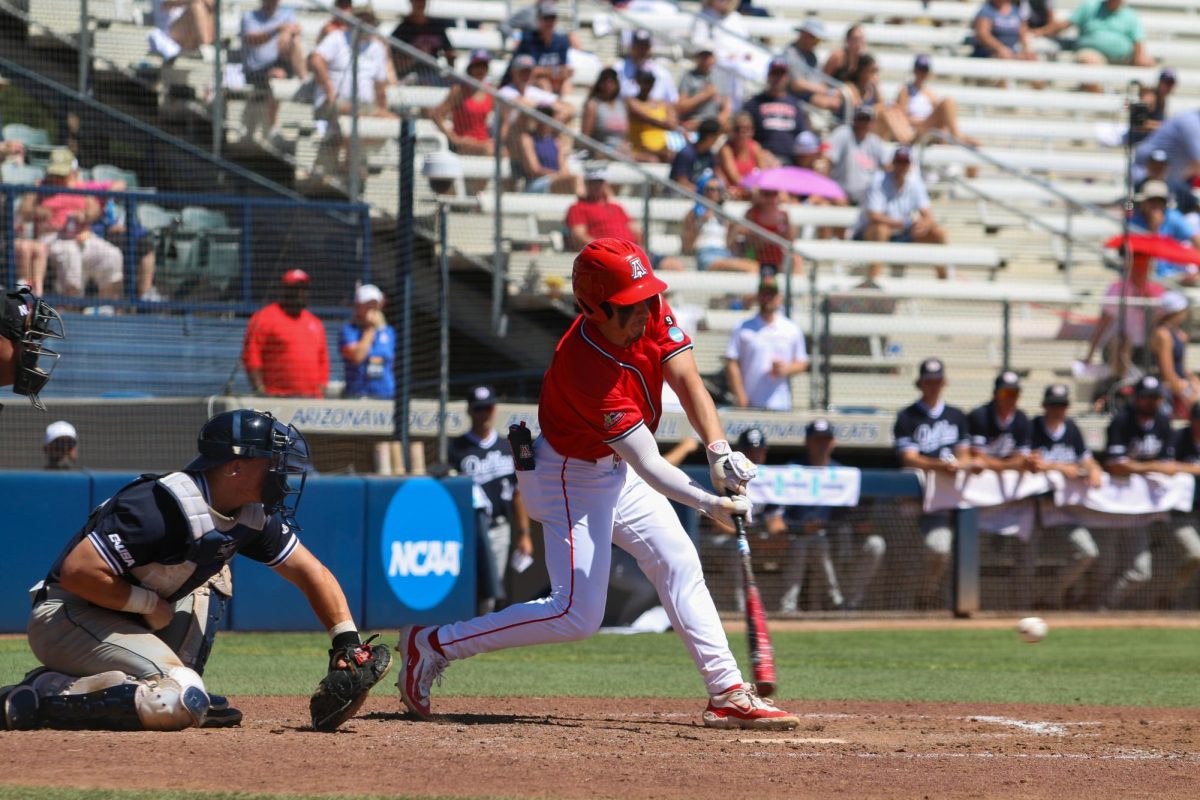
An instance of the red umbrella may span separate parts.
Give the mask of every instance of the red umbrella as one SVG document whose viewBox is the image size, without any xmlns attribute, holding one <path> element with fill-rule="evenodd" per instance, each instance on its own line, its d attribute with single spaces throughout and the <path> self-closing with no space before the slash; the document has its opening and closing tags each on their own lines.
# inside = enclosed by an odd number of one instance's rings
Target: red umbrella
<svg viewBox="0 0 1200 800">
<path fill-rule="evenodd" d="M 798 167 L 776 167 L 752 173 L 741 181 L 742 187 L 770 191 L 782 191 L 793 195 L 806 196 L 813 195 L 836 200 L 845 199 L 846 195 L 839 185 L 831 179 L 814 171 Z"/>
<path fill-rule="evenodd" d="M 1146 234 L 1130 234 L 1128 238 L 1128 243 L 1133 253 L 1176 263 L 1200 264 L 1200 250 L 1183 245 L 1176 240 L 1169 237 Z M 1122 247 L 1125 237 L 1117 234 L 1105 243 L 1105 248 L 1116 249 Z"/>
</svg>

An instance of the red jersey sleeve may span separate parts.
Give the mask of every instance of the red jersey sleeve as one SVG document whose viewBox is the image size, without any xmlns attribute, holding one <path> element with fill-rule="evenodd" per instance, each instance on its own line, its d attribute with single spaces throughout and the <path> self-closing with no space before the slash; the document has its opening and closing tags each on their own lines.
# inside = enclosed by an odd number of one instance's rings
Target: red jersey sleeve
<svg viewBox="0 0 1200 800">
<path fill-rule="evenodd" d="M 245 331 L 242 357 L 247 371 L 260 371 L 263 367 L 263 343 L 265 339 L 265 332 L 266 324 L 264 318 L 264 313 L 266 309 L 262 309 L 251 316 Z"/>
<path fill-rule="evenodd" d="M 655 339 L 660 349 L 661 355 L 661 362 L 666 362 L 671 358 L 685 351 L 692 349 L 693 343 L 687 332 L 682 329 L 673 311 L 665 300 L 660 300 L 660 313 L 655 334 Z"/>
</svg>

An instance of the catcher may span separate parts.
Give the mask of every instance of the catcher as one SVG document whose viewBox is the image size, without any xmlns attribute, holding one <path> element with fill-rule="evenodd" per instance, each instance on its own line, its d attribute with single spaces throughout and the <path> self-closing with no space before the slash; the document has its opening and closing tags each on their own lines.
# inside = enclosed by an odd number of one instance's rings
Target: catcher
<svg viewBox="0 0 1200 800">
<path fill-rule="evenodd" d="M 243 716 L 223 698 L 207 693 L 201 676 L 231 588 L 227 563 L 237 552 L 268 565 L 302 591 L 332 639 L 329 671 L 311 702 L 312 724 L 319 730 L 333 730 L 357 711 L 370 688 L 388 672 L 391 659 L 386 646 L 362 643 L 341 588 L 334 576 L 297 540 L 294 513 L 304 485 L 309 450 L 301 433 L 266 413 L 242 409 L 216 415 L 200 429 L 198 455 L 182 472 L 141 476 L 96 508 L 54 563 L 45 579 L 33 587 L 28 642 L 42 666 L 28 674 L 20 684 L 0 689 L 4 726 L 9 729 L 41 728 L 159 730 L 237 725 Z"/>
</svg>

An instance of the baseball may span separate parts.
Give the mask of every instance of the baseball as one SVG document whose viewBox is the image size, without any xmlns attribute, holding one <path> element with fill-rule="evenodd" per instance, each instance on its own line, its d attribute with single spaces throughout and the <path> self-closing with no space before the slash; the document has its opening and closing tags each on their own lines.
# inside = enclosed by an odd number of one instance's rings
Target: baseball
<svg viewBox="0 0 1200 800">
<path fill-rule="evenodd" d="M 1027 617 L 1020 620 L 1017 627 L 1018 634 L 1022 640 L 1027 643 L 1036 643 L 1044 639 L 1048 632 L 1048 625 L 1041 617 Z"/>
</svg>

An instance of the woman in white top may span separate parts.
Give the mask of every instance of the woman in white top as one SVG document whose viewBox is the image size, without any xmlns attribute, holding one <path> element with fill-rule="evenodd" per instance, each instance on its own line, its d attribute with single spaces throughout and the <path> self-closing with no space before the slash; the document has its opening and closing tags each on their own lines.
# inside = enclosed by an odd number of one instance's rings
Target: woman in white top
<svg viewBox="0 0 1200 800">
<path fill-rule="evenodd" d="M 751 259 L 740 258 L 733 255 L 730 242 L 733 232 L 730 225 L 712 210 L 697 202 L 684 218 L 682 228 L 682 249 L 685 254 L 695 255 L 699 270 L 748 272 L 756 273 L 760 270 L 758 262 Z M 721 180 L 710 172 L 705 172 L 698 181 L 697 191 L 711 202 L 719 206 L 725 201 L 725 187 Z"/>
<path fill-rule="evenodd" d="M 915 57 L 912 81 L 900 87 L 895 104 L 910 124 L 909 131 L 895 131 L 899 143 L 910 145 L 927 132 L 932 131 L 944 132 L 964 143 L 977 146 L 978 140 L 963 135 L 958 126 L 957 105 L 952 97 L 938 97 L 927 85 L 931 70 L 931 60 L 928 55 L 922 54 Z M 908 133 L 907 138 L 901 138 L 902 133 Z"/>
</svg>

